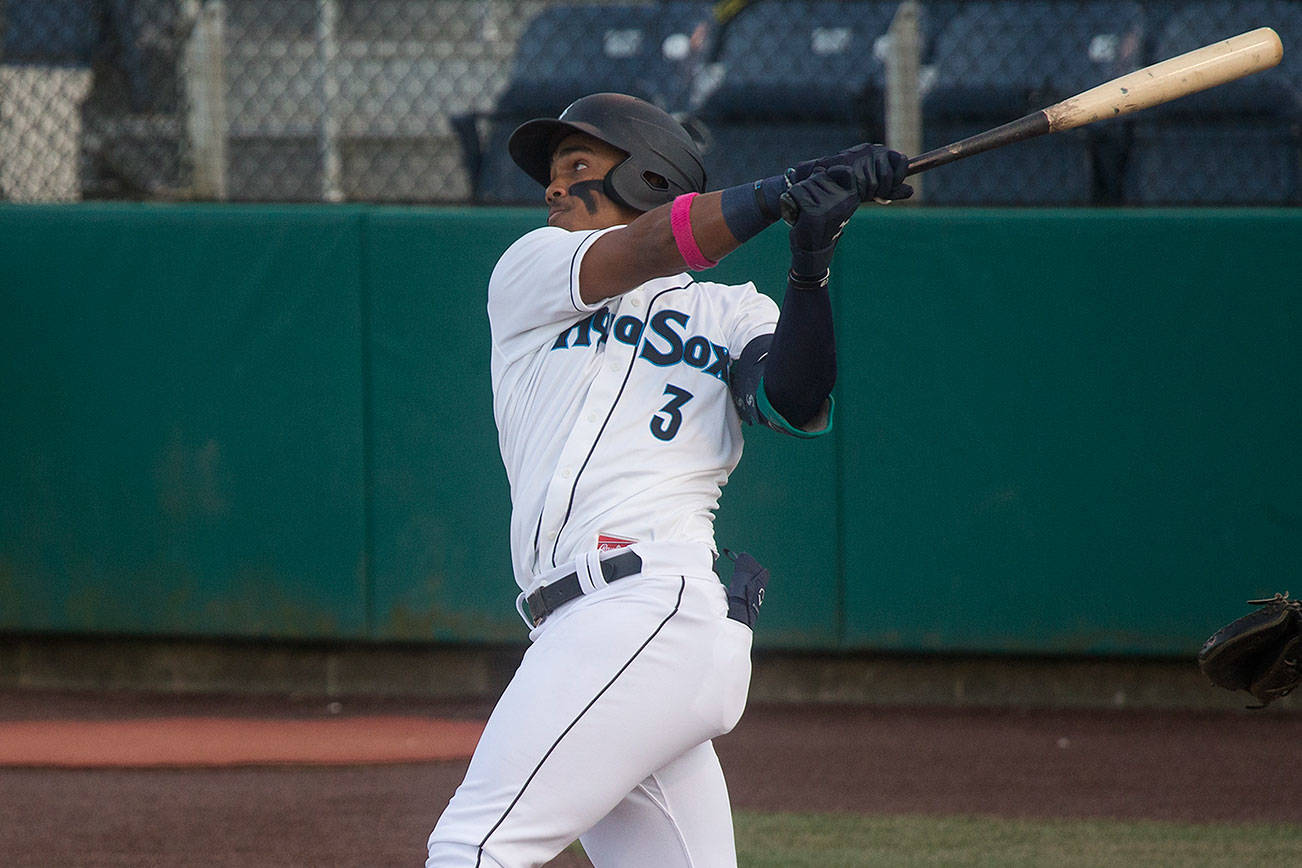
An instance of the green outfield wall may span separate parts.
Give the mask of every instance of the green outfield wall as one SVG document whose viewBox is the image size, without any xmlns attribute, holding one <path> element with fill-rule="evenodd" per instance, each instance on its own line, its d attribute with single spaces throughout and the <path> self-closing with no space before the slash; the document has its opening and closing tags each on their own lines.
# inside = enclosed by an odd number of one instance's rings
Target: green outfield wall
<svg viewBox="0 0 1302 868">
<path fill-rule="evenodd" d="M 1293 589 L 1302 559 L 1302 211 L 961 211 L 874 207 L 847 228 L 834 273 L 840 371 L 834 434 L 808 443 L 753 429 L 718 516 L 719 544 L 756 553 L 774 575 L 757 642 L 769 648 L 1056 654 L 1189 654 L 1250 597 Z M 508 492 L 491 415 L 484 288 L 496 255 L 541 217 L 535 210 L 101 205 L 0 207 L 0 630 L 29 633 L 397 641 L 523 641 L 507 552 Z M 782 291 L 786 237 L 775 228 L 726 260 L 713 276 Z"/>
</svg>

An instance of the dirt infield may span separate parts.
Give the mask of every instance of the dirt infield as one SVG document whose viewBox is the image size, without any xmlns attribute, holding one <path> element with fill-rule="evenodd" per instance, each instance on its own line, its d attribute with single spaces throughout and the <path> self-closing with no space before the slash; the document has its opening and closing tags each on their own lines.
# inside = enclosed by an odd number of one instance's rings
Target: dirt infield
<svg viewBox="0 0 1302 868">
<path fill-rule="evenodd" d="M 324 720 L 271 720 L 224 717 L 156 717 L 109 721 L 51 720 L 0 722 L 0 766 L 62 768 L 178 768 L 280 765 L 353 765 L 462 759 L 470 756 L 484 728 L 479 722 L 392 715 L 375 715 Z"/>
<path fill-rule="evenodd" d="M 985 814 L 1034 817 L 1133 817 L 1180 820 L 1302 822 L 1302 780 L 1293 767 L 1293 748 L 1302 738 L 1302 715 L 1288 712 L 1064 711 L 763 705 L 751 707 L 735 731 L 717 743 L 736 806 L 742 809 L 871 813 Z M 419 865 L 425 836 L 463 774 L 465 760 L 439 762 L 215 768 L 91 769 L 0 768 L 0 865 L 168 866 Z M 109 721 L 161 717 L 293 723 L 387 717 L 481 721 L 490 708 L 487 703 L 0 691 L 0 721 Z M 587 864 L 568 853 L 551 863 L 558 868 Z"/>
</svg>

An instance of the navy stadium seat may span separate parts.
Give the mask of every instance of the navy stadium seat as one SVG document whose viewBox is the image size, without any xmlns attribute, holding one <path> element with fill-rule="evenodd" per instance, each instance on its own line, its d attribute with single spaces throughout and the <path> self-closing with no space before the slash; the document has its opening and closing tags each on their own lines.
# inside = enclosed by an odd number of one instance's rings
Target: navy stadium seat
<svg viewBox="0 0 1302 868">
<path fill-rule="evenodd" d="M 1128 201 L 1138 204 L 1206 205 L 1295 204 L 1302 202 L 1302 180 L 1299 169 L 1302 153 L 1299 131 L 1302 115 L 1302 5 L 1292 0 L 1249 0 L 1245 2 L 1218 2 L 1191 3 L 1179 8 L 1166 20 L 1155 43 L 1155 56 L 1162 60 L 1261 26 L 1274 26 L 1284 44 L 1283 61 L 1275 68 L 1147 110 L 1136 118 L 1125 186 Z"/>
<path fill-rule="evenodd" d="M 37 65 L 91 67 L 101 38 L 101 19 L 103 14 L 94 0 L 8 0 L 7 6 L 0 3 L 0 58 L 6 65 L 33 64 Z"/>
<path fill-rule="evenodd" d="M 838 2 L 834 0 L 763 0 L 744 9 L 725 29 L 717 56 L 719 78 L 711 92 L 697 97 L 696 114 L 707 119 L 761 119 L 776 118 L 858 122 L 875 107 L 879 111 L 885 68 L 875 52 L 876 43 L 887 32 L 898 4 L 894 2 Z"/>
<path fill-rule="evenodd" d="M 1095 141 L 1081 129 L 1049 136 L 1042 136 L 969 157 L 928 171 L 922 181 L 925 200 L 929 204 L 963 206 L 1064 206 L 1093 204 L 1096 200 Z M 983 131 L 994 123 L 938 121 L 925 126 L 924 149 L 929 150 Z"/>
<path fill-rule="evenodd" d="M 870 139 L 881 140 L 884 68 L 875 46 L 888 29 L 899 2 L 837 2 L 833 0 L 762 0 L 743 9 L 722 32 L 713 63 L 693 94 L 694 115 L 705 131 L 706 163 L 711 187 L 722 187 L 778 173 L 795 162 L 829 153 Z"/>
<path fill-rule="evenodd" d="M 736 123 L 707 127 L 705 156 L 708 184 L 711 189 L 719 189 L 778 174 L 794 163 L 839 151 L 862 140 L 859 126 L 824 123 L 784 123 L 775 121 L 763 124 Z"/>
<path fill-rule="evenodd" d="M 576 98 L 590 93 L 610 91 L 626 93 L 648 100 L 671 112 L 683 109 L 695 67 L 703 60 L 705 49 L 703 40 L 712 20 L 709 3 L 673 1 L 664 3 L 633 5 L 582 4 L 547 7 L 531 21 L 520 38 L 509 81 L 495 107 L 499 114 L 555 115 Z"/>
<path fill-rule="evenodd" d="M 1144 65 L 1144 10 L 1132 0 L 1094 0 L 1074 5 L 1050 0 L 981 0 L 964 4 L 937 36 L 933 61 L 936 77 L 928 98 L 928 108 L 953 116 L 1003 117 L 1008 121 Z"/>
<path fill-rule="evenodd" d="M 471 116 L 454 120 L 470 172 L 475 181 L 475 200 L 486 204 L 541 202 L 542 191 L 511 161 L 505 145 L 513 128 L 532 117 L 556 116 L 572 101 L 589 93 L 614 91 L 638 96 L 672 113 L 684 110 L 695 71 L 705 59 L 712 16 L 710 3 L 673 0 L 664 3 L 631 5 L 580 4 L 547 7 L 530 22 L 520 39 L 509 81 L 483 125 Z"/>
<path fill-rule="evenodd" d="M 1144 65 L 1144 8 L 1128 0 L 1101 0 L 1071 5 L 1045 0 L 982 0 L 963 4 L 936 35 L 931 59 L 934 77 L 924 100 L 924 148 L 930 150 L 1017 118 Z M 1114 124 L 1106 124 L 1020 143 L 935 169 L 923 182 L 927 201 L 940 204 L 1069 205 L 1106 201 L 1119 197 L 1121 160 L 1112 158 L 1123 152 L 1116 139 L 1124 133 Z"/>
<path fill-rule="evenodd" d="M 489 204 L 542 204 L 544 190 L 511 160 L 507 148 L 507 141 L 515 126 L 529 118 L 522 116 L 517 118 L 498 118 L 488 122 L 489 132 L 482 146 L 482 155 L 475 172 L 475 197 L 478 202 Z"/>
</svg>

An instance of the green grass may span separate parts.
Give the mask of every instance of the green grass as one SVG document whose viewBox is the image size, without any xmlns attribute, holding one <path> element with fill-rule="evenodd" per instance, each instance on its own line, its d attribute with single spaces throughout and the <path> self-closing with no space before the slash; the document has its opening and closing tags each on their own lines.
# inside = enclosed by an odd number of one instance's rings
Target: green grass
<svg viewBox="0 0 1302 868">
<path fill-rule="evenodd" d="M 1302 865 L 1302 824 L 1191 824 L 1144 821 L 1081 820 L 1016 820 L 978 817 L 871 816 L 811 814 L 769 814 L 738 812 L 735 818 L 739 868 L 851 868 L 855 866 L 1055 866 L 1130 866 L 1184 868 Z"/>
</svg>

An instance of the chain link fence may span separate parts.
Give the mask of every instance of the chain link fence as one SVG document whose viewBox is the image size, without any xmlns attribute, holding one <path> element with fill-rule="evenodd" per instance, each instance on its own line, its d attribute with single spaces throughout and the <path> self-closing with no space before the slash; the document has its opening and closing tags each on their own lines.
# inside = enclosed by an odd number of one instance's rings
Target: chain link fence
<svg viewBox="0 0 1302 868">
<path fill-rule="evenodd" d="M 505 156 L 505 137 L 524 118 L 556 114 L 576 96 L 604 89 L 635 93 L 679 114 L 704 145 L 713 188 L 775 173 L 791 162 L 871 138 L 914 154 L 998 124 L 1125 72 L 1259 26 L 1273 26 L 1285 42 L 1284 62 L 1274 70 L 1143 113 L 983 154 L 919 176 L 920 200 L 934 204 L 986 205 L 1302 204 L 1302 0 L 888 0 L 742 0 L 623 3 L 540 0 L 0 0 L 0 199 L 21 202 L 99 199 L 465 203 L 534 203 L 542 194 Z"/>
</svg>

